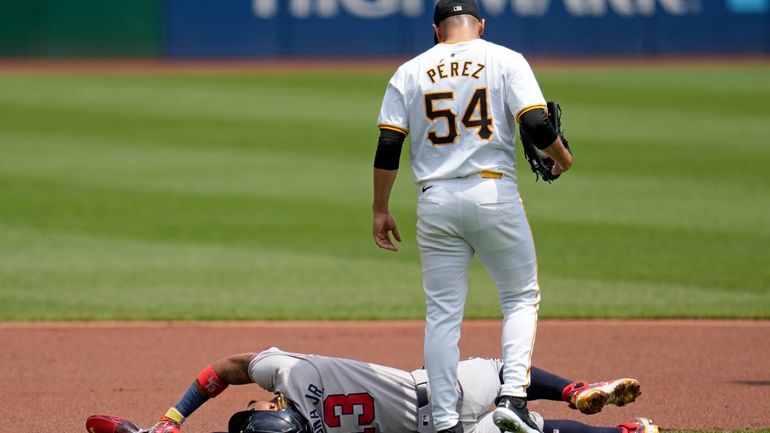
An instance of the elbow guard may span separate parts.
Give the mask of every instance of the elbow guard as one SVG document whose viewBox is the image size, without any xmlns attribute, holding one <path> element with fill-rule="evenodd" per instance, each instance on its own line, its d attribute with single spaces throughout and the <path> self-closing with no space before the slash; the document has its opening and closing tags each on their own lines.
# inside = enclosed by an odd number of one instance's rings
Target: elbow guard
<svg viewBox="0 0 770 433">
<path fill-rule="evenodd" d="M 400 132 L 387 129 L 381 129 L 380 135 L 374 162 L 374 167 L 379 169 L 392 170 L 397 170 L 399 167 L 399 162 L 403 144 L 406 135 Z"/>
<path fill-rule="evenodd" d="M 535 109 L 525 112 L 520 118 L 520 126 L 522 134 L 526 136 L 538 149 L 544 149 L 551 145 L 557 139 L 557 134 L 549 120 L 546 112 L 542 109 Z"/>
</svg>

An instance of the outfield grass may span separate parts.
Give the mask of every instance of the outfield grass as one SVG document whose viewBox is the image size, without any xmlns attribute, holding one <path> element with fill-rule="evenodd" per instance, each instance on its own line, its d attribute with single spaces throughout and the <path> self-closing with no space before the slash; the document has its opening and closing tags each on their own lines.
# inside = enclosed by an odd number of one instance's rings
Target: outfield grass
<svg viewBox="0 0 770 433">
<path fill-rule="evenodd" d="M 376 117 L 388 74 L 306 74 L 286 75 L 112 75 L 24 76 L 0 75 L 0 320 L 107 319 L 312 319 L 423 318 L 424 307 L 414 232 L 415 197 L 409 170 L 402 170 L 391 203 L 405 239 L 397 255 L 375 249 L 370 234 L 371 163 L 377 136 Z M 520 165 L 520 183 L 538 248 L 543 298 L 540 317 L 715 317 L 770 318 L 770 67 L 548 70 L 538 74 L 545 94 L 562 102 L 566 129 L 576 154 L 575 169 L 553 185 L 539 183 Z M 498 318 L 496 289 L 477 262 L 473 265 L 467 317 Z M 401 166 L 409 167 L 406 152 Z"/>
</svg>

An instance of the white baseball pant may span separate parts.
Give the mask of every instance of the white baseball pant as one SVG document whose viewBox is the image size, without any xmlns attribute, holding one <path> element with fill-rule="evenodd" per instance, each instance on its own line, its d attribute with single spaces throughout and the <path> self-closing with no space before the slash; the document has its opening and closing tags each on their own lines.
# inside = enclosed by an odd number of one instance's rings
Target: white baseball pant
<svg viewBox="0 0 770 433">
<path fill-rule="evenodd" d="M 437 431 L 451 427 L 458 422 L 457 365 L 459 358 L 458 344 L 468 286 L 467 279 L 470 262 L 475 252 L 498 287 L 500 305 L 503 313 L 502 354 L 504 365 L 501 395 L 525 396 L 529 381 L 529 371 L 536 330 L 538 304 L 540 300 L 535 251 L 531 232 L 515 182 L 511 178 L 487 179 L 476 175 L 463 178 L 428 182 L 418 186 L 417 233 L 423 272 L 423 283 L 427 306 L 424 351 L 426 369 L 430 380 L 434 422 Z"/>
</svg>

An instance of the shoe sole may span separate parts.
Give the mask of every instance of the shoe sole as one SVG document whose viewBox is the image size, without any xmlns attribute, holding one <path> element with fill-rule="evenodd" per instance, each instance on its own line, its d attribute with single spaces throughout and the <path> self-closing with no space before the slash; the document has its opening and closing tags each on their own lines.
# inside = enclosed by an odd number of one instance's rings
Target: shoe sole
<svg viewBox="0 0 770 433">
<path fill-rule="evenodd" d="M 617 406 L 624 406 L 629 403 L 634 402 L 637 397 L 641 395 L 640 384 L 636 379 L 620 379 L 612 383 L 616 384 L 613 391 L 611 392 L 607 401 L 608 404 L 613 404 Z"/>
<path fill-rule="evenodd" d="M 586 414 L 594 414 L 600 412 L 606 404 L 612 404 L 618 406 L 623 406 L 634 401 L 641 394 L 640 389 L 640 384 L 636 379 L 624 378 L 612 382 L 602 387 L 598 387 L 587 390 L 580 394 L 576 400 L 575 405 L 580 412 Z"/>
<path fill-rule="evenodd" d="M 493 423 L 503 432 L 528 433 L 542 433 L 538 430 L 534 429 L 527 425 L 511 410 L 503 407 L 498 407 L 493 414 Z"/>
</svg>

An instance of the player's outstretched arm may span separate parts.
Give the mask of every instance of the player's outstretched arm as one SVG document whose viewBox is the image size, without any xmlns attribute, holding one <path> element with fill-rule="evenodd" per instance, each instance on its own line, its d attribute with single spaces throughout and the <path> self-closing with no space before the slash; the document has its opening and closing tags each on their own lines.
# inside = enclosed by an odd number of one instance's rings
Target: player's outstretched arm
<svg viewBox="0 0 770 433">
<path fill-rule="evenodd" d="M 253 383 L 248 373 L 249 362 L 257 355 L 253 353 L 244 353 L 217 360 L 202 370 L 177 403 L 169 409 L 163 417 L 147 433 L 176 433 L 180 431 L 180 427 L 184 420 L 207 401 L 223 392 L 227 386 Z"/>
<path fill-rule="evenodd" d="M 212 367 L 219 377 L 221 381 L 227 385 L 237 385 L 253 383 L 248 373 L 249 362 L 257 355 L 254 353 L 245 353 L 221 359 L 212 363 Z"/>
</svg>

